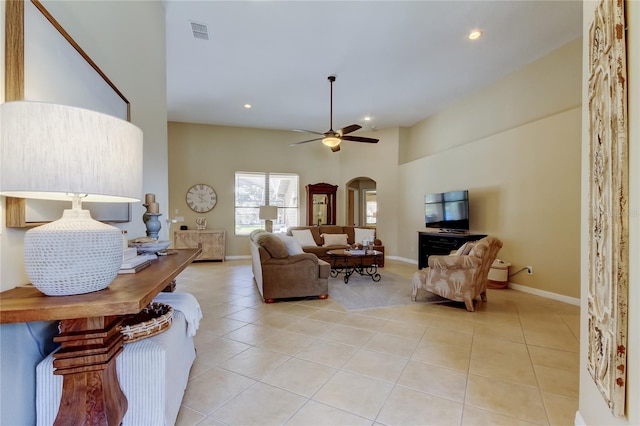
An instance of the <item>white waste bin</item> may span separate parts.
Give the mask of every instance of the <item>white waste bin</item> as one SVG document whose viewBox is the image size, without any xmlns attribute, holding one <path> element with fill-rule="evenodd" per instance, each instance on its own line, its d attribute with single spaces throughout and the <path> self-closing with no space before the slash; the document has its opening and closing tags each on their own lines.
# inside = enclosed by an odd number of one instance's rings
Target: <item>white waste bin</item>
<svg viewBox="0 0 640 426">
<path fill-rule="evenodd" d="M 492 289 L 504 289 L 508 288 L 509 269 L 510 263 L 507 263 L 497 258 L 492 265 L 488 275 L 487 288 Z"/>
</svg>

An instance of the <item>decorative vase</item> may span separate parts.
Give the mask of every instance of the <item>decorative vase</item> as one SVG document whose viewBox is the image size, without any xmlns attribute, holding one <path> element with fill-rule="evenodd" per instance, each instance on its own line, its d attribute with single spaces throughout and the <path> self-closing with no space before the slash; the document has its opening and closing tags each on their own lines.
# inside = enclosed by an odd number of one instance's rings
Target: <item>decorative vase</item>
<svg viewBox="0 0 640 426">
<path fill-rule="evenodd" d="M 161 228 L 161 223 L 158 218 L 163 214 L 157 213 L 144 213 L 148 218 L 145 223 L 147 230 L 146 232 L 148 237 L 158 239 L 158 233 Z"/>
<path fill-rule="evenodd" d="M 48 296 L 63 296 L 83 294 L 104 289 L 115 279 L 122 262 L 123 237 L 119 229 L 92 219 L 89 210 L 66 209 L 59 220 L 28 230 L 24 239 L 24 255 L 26 272 L 35 287 Z"/>
<path fill-rule="evenodd" d="M 200 217 L 196 219 L 197 230 L 205 230 L 207 226 L 207 222 L 206 218 L 202 217 Z"/>
<path fill-rule="evenodd" d="M 142 217 L 144 224 L 145 222 L 145 225 L 149 218 L 148 213 L 146 210 L 145 211 Z M 143 205 L 145 208 L 146 209 L 148 209 L 148 204 L 143 204 Z"/>
</svg>

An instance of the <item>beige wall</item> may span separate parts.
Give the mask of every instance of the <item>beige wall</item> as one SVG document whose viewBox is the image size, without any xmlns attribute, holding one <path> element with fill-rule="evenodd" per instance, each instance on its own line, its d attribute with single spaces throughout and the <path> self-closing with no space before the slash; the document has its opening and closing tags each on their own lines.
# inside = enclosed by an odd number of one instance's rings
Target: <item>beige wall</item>
<svg viewBox="0 0 640 426">
<path fill-rule="evenodd" d="M 533 266 L 534 272 L 530 277 L 524 272 L 510 278 L 511 282 L 537 290 L 575 298 L 580 297 L 579 276 L 580 159 L 581 115 L 580 111 L 581 41 L 576 40 L 509 76 L 415 125 L 403 141 L 399 187 L 401 194 L 398 221 L 399 256 L 411 259 L 417 259 L 417 230 L 424 230 L 423 201 L 425 193 L 464 189 L 470 190 L 470 223 L 472 231 L 495 235 L 505 243 L 498 257 L 513 264 L 510 271 L 514 272 L 527 265 Z"/>
<path fill-rule="evenodd" d="M 301 175 L 301 208 L 306 209 L 304 185 L 324 181 L 339 185 L 338 223 L 344 223 L 346 199 L 345 182 L 364 175 L 377 182 L 379 210 L 379 233 L 391 255 L 416 261 L 417 231 L 423 229 L 421 200 L 425 192 L 465 187 L 472 189 L 473 229 L 478 231 L 495 233 L 505 240 L 502 257 L 518 266 L 532 264 L 535 271 L 534 276 L 518 275 L 511 281 L 577 298 L 574 225 L 578 207 L 571 190 L 579 173 L 572 159 L 572 144 L 558 138 L 572 139 L 576 120 L 573 111 L 580 102 L 573 94 L 577 79 L 572 77 L 580 41 L 569 45 L 410 129 L 388 129 L 368 133 L 381 139 L 379 145 L 346 144 L 340 153 L 332 153 L 320 144 L 308 144 L 293 148 L 287 145 L 305 135 L 293 132 L 201 126 L 170 123 L 169 157 L 166 148 L 166 111 L 163 10 L 157 2 L 45 2 L 53 14 L 132 102 L 132 122 L 141 127 L 145 134 L 144 192 L 156 192 L 165 219 L 185 215 L 187 225 L 193 226 L 195 218 L 184 202 L 184 194 L 189 186 L 200 181 L 211 183 L 218 192 L 220 203 L 208 216 L 210 227 L 222 227 L 229 231 L 228 255 L 247 255 L 246 240 L 233 237 L 233 172 L 237 170 L 292 171 Z M 26 281 L 21 259 L 23 230 L 3 229 L 0 250 L 3 289 Z M 564 257 L 539 255 L 548 250 L 532 250 L 529 241 L 545 245 L 551 240 L 568 255 Z M 134 205 L 133 222 L 123 226 L 133 236 L 145 234 L 142 223 L 135 218 L 142 215 L 142 205 Z M 566 218 L 566 223 L 549 224 L 549 217 Z M 169 238 L 168 226 L 164 223 L 160 238 Z M 146 32 L 138 32 L 139 22 L 145 22 Z M 536 162 L 526 161 L 526 156 L 539 157 Z M 464 173 L 451 173 L 464 165 Z M 549 200 L 553 206 L 538 200 Z"/>
<path fill-rule="evenodd" d="M 319 141 L 294 147 L 288 144 L 307 138 L 305 134 L 294 132 L 169 122 L 169 177 L 170 209 L 172 217 L 183 216 L 186 222 L 173 224 L 171 230 L 176 231 L 182 223 L 191 229 L 195 228 L 195 219 L 200 216 L 206 217 L 209 229 L 223 229 L 227 232 L 226 253 L 227 257 L 248 256 L 250 252 L 247 236 L 234 236 L 234 175 L 236 171 L 244 171 L 296 173 L 300 176 L 300 225 L 306 225 L 306 185 L 322 182 L 338 185 L 337 202 L 337 224 L 343 224 L 346 216 L 346 182 L 356 177 L 365 176 L 378 182 L 378 200 L 383 199 L 388 206 L 380 215 L 387 217 L 388 226 L 382 226 L 379 230 L 387 245 L 395 241 L 393 224 L 395 220 L 395 210 L 388 207 L 394 205 L 397 162 L 397 139 L 395 130 L 386 130 L 367 134 L 381 139 L 380 143 L 375 145 L 354 143 L 345 143 L 339 153 L 333 153 Z M 197 214 L 189 209 L 184 196 L 189 187 L 197 183 L 207 183 L 216 190 L 218 198 L 217 206 L 209 213 Z"/>
<path fill-rule="evenodd" d="M 497 235 L 506 243 L 499 256 L 513 264 L 512 272 L 526 265 L 533 265 L 534 275 L 519 274 L 511 278 L 512 282 L 543 292 L 547 292 L 576 301 L 579 295 L 580 139 L 581 40 L 576 40 L 528 66 L 411 128 L 387 129 L 367 134 L 381 139 L 377 145 L 345 143 L 340 153 L 332 153 L 318 142 L 295 147 L 287 145 L 301 139 L 301 134 L 292 132 L 177 123 L 169 123 L 170 212 L 172 216 L 185 216 L 186 225 L 193 228 L 197 215 L 189 210 L 184 199 L 186 190 L 195 183 L 209 183 L 217 190 L 219 201 L 215 209 L 206 215 L 210 227 L 227 230 L 227 256 L 245 256 L 249 254 L 247 238 L 233 236 L 233 179 L 235 171 L 266 171 L 299 173 L 301 180 L 301 213 L 306 211 L 305 184 L 323 182 L 339 185 L 337 214 L 339 225 L 345 222 L 346 183 L 357 177 L 368 177 L 376 181 L 378 202 L 378 233 L 390 255 L 417 263 L 417 231 L 424 229 L 423 194 L 463 188 L 471 191 L 472 231 Z M 552 243 L 554 250 L 546 249 Z"/>
<path fill-rule="evenodd" d="M 523 68 L 484 88 L 413 126 L 408 133 L 408 145 L 403 148 L 402 163 L 445 151 L 454 147 L 472 143 L 495 134 L 569 110 L 580 106 L 581 74 L 581 39 L 579 38 L 556 50 Z"/>
<path fill-rule="evenodd" d="M 377 218 L 377 235 L 382 241 L 385 247 L 385 251 L 393 256 L 398 254 L 398 246 L 403 243 L 398 239 L 398 214 L 402 207 L 398 200 L 400 192 L 398 178 L 398 171 L 399 132 L 397 128 L 380 130 L 375 132 L 360 132 L 359 134 L 380 139 L 379 143 L 374 145 L 365 143 L 345 143 L 340 152 L 340 181 L 339 198 L 342 204 L 339 208 L 338 224 L 346 224 L 346 216 L 347 194 L 345 190 L 346 183 L 358 177 L 368 177 L 376 182 L 377 200 L 378 205 Z"/>
<path fill-rule="evenodd" d="M 629 231 L 629 267 L 627 352 L 627 382 L 626 415 L 622 418 L 613 417 L 603 398 L 597 389 L 587 369 L 588 337 L 587 297 L 588 283 L 588 236 L 589 228 L 587 223 L 588 201 L 588 155 L 589 139 L 587 105 L 587 84 L 583 84 L 582 169 L 584 178 L 582 182 L 582 220 L 581 224 L 582 246 L 581 264 L 582 278 L 581 321 L 579 413 L 577 419 L 582 423 L 588 425 L 640 425 L 640 340 L 640 253 L 640 66 L 640 3 L 636 1 L 626 1 L 625 6 L 628 31 L 626 35 L 627 41 L 628 112 L 629 132 Z M 583 8 L 583 29 L 584 39 L 588 40 L 588 28 L 593 19 L 596 2 L 585 1 Z M 585 40 L 583 64 L 583 78 L 586 82 L 588 74 L 588 44 Z"/>
<path fill-rule="evenodd" d="M 156 193 L 163 213 L 168 212 L 168 185 L 166 111 L 165 20 L 161 2 L 115 2 L 111 1 L 77 2 L 43 1 L 44 5 L 65 29 L 131 102 L 131 122 L 141 128 L 144 134 L 144 156 L 143 191 Z M 22 257 L 24 230 L 5 228 L 4 213 L 5 197 L 0 197 L 1 222 L 0 227 L 0 289 L 5 290 L 27 282 Z M 140 202 L 132 206 L 133 222 L 126 224 L 118 224 L 118 228 L 127 229 L 131 237 L 146 234 L 141 218 L 144 210 Z M 4 12 L 0 27 L 3 38 L 5 30 Z M 166 229 L 161 231 L 161 238 L 167 238 Z M 2 86 L 4 89 L 4 63 L 2 69 Z"/>
</svg>

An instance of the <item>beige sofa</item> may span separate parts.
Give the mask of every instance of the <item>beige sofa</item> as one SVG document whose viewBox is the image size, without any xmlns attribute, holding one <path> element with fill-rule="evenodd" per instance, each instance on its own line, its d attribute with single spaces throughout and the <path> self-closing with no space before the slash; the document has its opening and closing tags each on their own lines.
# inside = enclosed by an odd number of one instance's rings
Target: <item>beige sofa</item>
<svg viewBox="0 0 640 426">
<path fill-rule="evenodd" d="M 315 296 L 325 300 L 328 296 L 328 279 L 330 272 L 330 265 L 326 262 L 309 253 L 290 254 L 283 240 L 271 233 L 262 230 L 252 231 L 249 239 L 252 258 L 252 267 L 257 286 L 265 302 L 272 303 L 277 299 L 296 298 Z"/>
<path fill-rule="evenodd" d="M 318 226 L 306 226 L 290 227 L 287 231 L 287 235 L 293 235 L 292 231 L 299 230 L 310 230 L 316 245 L 314 246 L 302 246 L 303 251 L 307 253 L 313 253 L 320 259 L 324 260 L 330 263 L 334 261 L 327 255 L 327 251 L 331 250 L 348 248 L 360 242 L 355 240 L 355 229 L 358 228 L 375 230 L 375 228 L 369 227 L 343 226 L 333 225 L 322 225 Z M 347 234 L 347 245 L 334 245 L 324 246 L 324 241 L 323 234 Z M 377 262 L 378 267 L 384 267 L 384 247 L 381 240 L 375 234 L 374 247 L 376 251 L 382 252 L 382 255 L 378 257 Z"/>
</svg>

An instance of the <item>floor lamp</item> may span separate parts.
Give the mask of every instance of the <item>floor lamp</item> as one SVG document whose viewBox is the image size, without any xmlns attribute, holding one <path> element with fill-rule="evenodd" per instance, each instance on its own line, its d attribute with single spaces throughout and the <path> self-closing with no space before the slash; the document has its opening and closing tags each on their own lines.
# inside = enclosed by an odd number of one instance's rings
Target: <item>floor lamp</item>
<svg viewBox="0 0 640 426">
<path fill-rule="evenodd" d="M 61 296 L 87 293 L 104 289 L 115 279 L 122 262 L 123 236 L 118 228 L 93 220 L 88 210 L 82 210 L 82 201 L 101 202 L 138 202 L 142 195 L 142 131 L 130 123 L 112 116 L 80 108 L 40 102 L 16 101 L 0 105 L 0 195 L 51 200 L 71 200 L 71 208 L 64 211 L 61 219 L 26 231 L 24 242 L 24 259 L 26 272 L 33 285 L 48 296 Z"/>
</svg>

